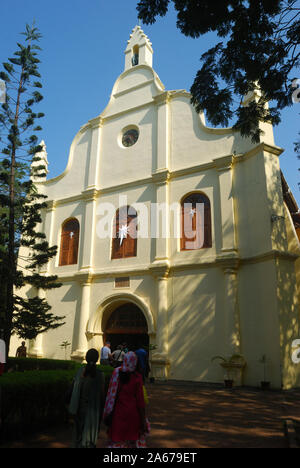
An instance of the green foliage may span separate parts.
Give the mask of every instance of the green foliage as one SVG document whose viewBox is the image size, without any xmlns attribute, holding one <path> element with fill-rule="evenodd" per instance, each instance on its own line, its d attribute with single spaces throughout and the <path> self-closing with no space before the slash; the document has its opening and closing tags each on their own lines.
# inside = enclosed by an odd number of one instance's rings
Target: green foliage
<svg viewBox="0 0 300 468">
<path fill-rule="evenodd" d="M 23 435 L 53 424 L 58 424 L 63 422 L 66 409 L 65 404 L 65 396 L 75 374 L 75 370 L 54 370 L 46 371 L 41 370 L 37 371 L 33 371 L 10 373 L 2 375 L 1 380 L 2 416 L 2 439 L 12 437 L 17 438 Z"/>
<path fill-rule="evenodd" d="M 9 372 L 2 375 L 0 379 L 1 407 L 2 424 L 0 433 L 2 440 L 19 438 L 29 433 L 47 428 L 52 424 L 57 425 L 64 423 L 67 414 L 66 397 L 72 382 L 81 364 L 71 361 L 23 358 L 9 358 L 8 364 L 10 368 L 18 366 L 19 372 Z M 113 370 L 110 366 L 99 366 L 105 375 L 106 389 L 107 390 L 111 374 Z M 20 372 L 20 370 L 26 370 L 26 372 Z M 40 370 L 29 370 L 38 368 Z"/>
<path fill-rule="evenodd" d="M 25 358 L 9 357 L 7 361 L 7 369 L 11 371 L 16 371 L 20 372 L 32 370 L 77 370 L 82 365 L 76 361 L 66 360 L 51 359 L 37 358 Z"/>
<path fill-rule="evenodd" d="M 39 297 L 38 290 L 59 287 L 56 276 L 43 276 L 39 272 L 57 252 L 57 246 L 49 246 L 45 235 L 39 232 L 39 226 L 42 221 L 41 210 L 47 207 L 45 195 L 39 194 L 34 182 L 39 181 L 46 173 L 45 166 L 39 155 L 43 150 L 35 133 L 43 129 L 35 122 L 45 116 L 42 112 L 35 113 L 32 109 L 44 99 L 40 91 L 42 84 L 35 78 L 40 78 L 38 67 L 40 61 L 37 55 L 40 48 L 37 44 L 41 36 L 37 28 L 33 26 L 26 25 L 24 44 L 17 43 L 18 48 L 13 57 L 3 64 L 3 70 L 0 75 L 6 84 L 6 101 L 0 109 L 0 177 L 0 326 L 3 330 L 8 352 L 11 333 L 17 333 L 20 338 L 34 339 L 40 333 L 64 324 L 63 317 L 54 316 L 50 311 L 50 307 L 44 299 Z M 26 286 L 30 288 L 29 295 L 19 294 L 19 290 Z"/>
<path fill-rule="evenodd" d="M 281 110 L 292 104 L 292 73 L 300 64 L 299 44 L 300 40 L 300 9 L 297 0 L 225 0 L 213 2 L 209 0 L 140 0 L 137 5 L 138 16 L 146 24 L 153 24 L 158 16 L 164 16 L 167 12 L 170 4 L 173 3 L 177 14 L 177 26 L 184 35 L 197 38 L 209 32 L 215 32 L 222 40 L 201 56 L 202 68 L 198 71 L 191 89 L 192 101 L 198 113 L 205 110 L 208 120 L 214 125 L 228 125 L 231 119 L 235 120 L 234 128 L 240 131 L 243 136 L 251 137 L 253 142 L 260 142 L 261 131 L 258 127 L 258 121 L 269 121 L 276 126 L 280 121 Z M 260 95 L 251 106 L 243 107 L 242 102 L 245 94 L 259 89 Z M 274 103 L 270 109 L 265 106 L 268 101 Z"/>
</svg>

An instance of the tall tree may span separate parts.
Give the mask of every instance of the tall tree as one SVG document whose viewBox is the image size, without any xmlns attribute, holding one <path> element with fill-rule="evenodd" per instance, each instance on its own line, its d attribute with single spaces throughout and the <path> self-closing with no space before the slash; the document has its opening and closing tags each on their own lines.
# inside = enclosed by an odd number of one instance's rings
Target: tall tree
<svg viewBox="0 0 300 468">
<path fill-rule="evenodd" d="M 63 317 L 54 316 L 50 311 L 50 306 L 38 291 L 59 287 L 56 276 L 41 275 L 40 270 L 57 252 L 56 246 L 50 247 L 44 234 L 39 231 L 39 225 L 42 221 L 41 210 L 47 206 L 46 197 L 37 191 L 34 182 L 45 177 L 45 166 L 39 155 L 43 148 L 38 143 L 38 137 L 32 133 L 41 131 L 41 127 L 35 123 L 37 119 L 43 118 L 44 114 L 33 112 L 32 107 L 38 104 L 43 98 L 39 90 L 42 86 L 38 69 L 39 60 L 37 55 L 40 48 L 37 44 L 41 36 L 37 28 L 26 25 L 24 44 L 17 43 L 18 48 L 13 57 L 3 64 L 3 70 L 0 74 L 0 79 L 6 84 L 6 96 L 0 112 L 0 143 L 1 147 L 0 176 L 0 292 L 0 311 L 1 323 L 8 352 L 11 334 L 16 332 L 20 338 L 34 339 L 38 334 L 61 325 Z M 26 288 L 26 294 L 22 293 L 17 292 L 22 288 Z"/>
<path fill-rule="evenodd" d="M 138 16 L 146 24 L 153 24 L 158 16 L 165 16 L 172 2 L 177 12 L 177 26 L 184 35 L 197 38 L 209 32 L 215 32 L 222 40 L 205 52 L 201 57 L 202 67 L 197 73 L 191 88 L 192 100 L 197 112 L 205 111 L 208 121 L 215 125 L 226 125 L 234 119 L 234 128 L 240 131 L 243 136 L 250 136 L 254 142 L 259 142 L 261 134 L 258 121 L 271 121 L 273 125 L 280 123 L 281 109 L 292 104 L 291 98 L 293 74 L 300 61 L 299 41 L 300 43 L 300 8 L 298 0 L 139 0 L 137 6 Z M 242 106 L 244 95 L 259 89 L 259 98 L 250 102 L 248 106 Z M 236 96 L 239 104 L 235 105 Z M 265 106 L 268 101 L 270 106 Z"/>
</svg>

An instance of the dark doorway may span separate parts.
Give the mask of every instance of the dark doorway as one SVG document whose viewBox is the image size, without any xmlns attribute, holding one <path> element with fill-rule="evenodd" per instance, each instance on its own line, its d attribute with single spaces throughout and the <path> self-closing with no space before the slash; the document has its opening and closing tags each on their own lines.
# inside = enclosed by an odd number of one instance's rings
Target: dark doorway
<svg viewBox="0 0 300 468">
<path fill-rule="evenodd" d="M 112 351 L 116 349 L 119 344 L 126 343 L 129 350 L 135 350 L 141 345 L 148 348 L 149 344 L 149 337 L 147 332 L 148 330 L 146 319 L 140 309 L 134 304 L 130 303 L 126 303 L 114 310 L 108 319 L 105 330 L 104 338 L 110 342 Z"/>
<path fill-rule="evenodd" d="M 117 334 L 111 333 L 109 334 L 105 334 L 105 335 L 107 339 L 111 344 L 111 348 L 113 352 L 117 347 L 117 346 L 121 344 L 126 343 L 127 347 L 129 351 L 133 351 L 139 347 L 142 346 L 148 349 L 149 343 L 149 336 L 146 334 Z"/>
</svg>

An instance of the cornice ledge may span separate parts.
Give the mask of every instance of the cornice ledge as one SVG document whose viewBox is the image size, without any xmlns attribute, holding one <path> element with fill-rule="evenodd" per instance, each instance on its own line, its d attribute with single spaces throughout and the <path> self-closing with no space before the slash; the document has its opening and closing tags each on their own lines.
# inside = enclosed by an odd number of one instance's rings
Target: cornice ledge
<svg viewBox="0 0 300 468">
<path fill-rule="evenodd" d="M 118 276 L 134 276 L 141 275 L 149 273 L 149 265 L 147 264 L 142 264 L 142 265 L 122 267 L 118 266 L 113 267 L 115 268 L 110 267 L 96 270 L 93 271 L 94 278 L 114 278 Z"/>
<path fill-rule="evenodd" d="M 54 211 L 57 205 L 57 204 L 56 200 L 48 200 L 46 201 L 47 205 L 46 211 Z"/>
<path fill-rule="evenodd" d="M 81 192 L 82 194 L 82 198 L 86 200 L 87 201 L 95 201 L 97 198 L 99 190 L 94 187 L 91 187 L 86 189 Z"/>
<path fill-rule="evenodd" d="M 80 282 L 81 283 L 91 284 L 92 281 L 94 276 L 94 273 L 92 269 L 89 269 L 85 270 L 79 271 L 74 274 L 74 278 L 75 280 Z"/>
<path fill-rule="evenodd" d="M 284 149 L 280 148 L 280 147 L 267 144 L 263 142 L 246 152 L 242 155 L 241 154 L 240 159 L 246 159 L 251 157 L 262 151 L 271 153 L 272 154 L 277 155 L 278 157 L 283 153 Z"/>
<path fill-rule="evenodd" d="M 230 170 L 234 162 L 234 155 L 232 154 L 224 156 L 217 158 L 213 158 L 214 167 L 219 171 Z"/>
<path fill-rule="evenodd" d="M 216 257 L 216 264 L 220 266 L 224 271 L 228 270 L 237 271 L 239 267 L 241 259 L 240 258 L 237 252 L 232 252 L 230 253 L 226 253 L 218 254 Z"/>
<path fill-rule="evenodd" d="M 173 98 L 179 97 L 183 97 L 190 98 L 191 94 L 184 89 L 179 89 L 181 90 L 168 90 L 161 93 L 153 97 L 153 101 L 158 105 L 161 105 L 169 103 Z"/>
<path fill-rule="evenodd" d="M 293 252 L 274 250 L 275 258 L 281 258 L 286 260 L 293 261 L 298 260 L 296 259 L 300 258 L 300 253 L 293 253 Z"/>
<path fill-rule="evenodd" d="M 160 105 L 166 104 L 169 102 L 170 98 L 170 92 L 168 91 L 164 91 L 160 93 L 153 97 L 153 102 L 154 100 L 155 104 Z"/>
<path fill-rule="evenodd" d="M 275 249 L 262 253 L 257 254 L 250 257 L 245 257 L 241 259 L 241 264 L 248 264 L 261 262 L 271 260 L 281 259 L 291 261 L 293 262 L 297 260 L 300 256 L 300 254 L 294 253 L 287 251 L 282 251 Z"/>
<path fill-rule="evenodd" d="M 98 116 L 92 119 L 90 119 L 86 125 L 91 128 L 93 129 L 95 128 L 102 127 L 103 125 L 103 119 L 101 115 Z"/>
<path fill-rule="evenodd" d="M 167 183 L 169 180 L 171 175 L 170 171 L 166 168 L 164 168 L 162 169 L 156 170 L 156 171 L 152 173 L 152 179 L 154 183 Z"/>
<path fill-rule="evenodd" d="M 168 278 L 170 270 L 170 264 L 168 260 L 158 260 L 160 261 L 155 261 L 149 266 L 149 270 L 151 274 L 157 278 L 160 277 L 165 278 L 163 279 Z"/>
</svg>

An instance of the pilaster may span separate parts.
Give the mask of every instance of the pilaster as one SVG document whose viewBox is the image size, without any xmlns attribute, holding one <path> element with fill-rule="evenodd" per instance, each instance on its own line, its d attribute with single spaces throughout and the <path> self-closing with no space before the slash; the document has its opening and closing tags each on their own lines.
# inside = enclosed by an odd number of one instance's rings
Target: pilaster
<svg viewBox="0 0 300 468">
<path fill-rule="evenodd" d="M 96 209 L 97 193 L 98 193 L 96 189 L 91 189 L 83 192 L 85 203 L 85 207 L 84 224 L 82 227 L 82 232 L 80 238 L 82 255 L 80 259 L 80 271 L 84 270 L 90 272 L 93 268 L 93 264 L 94 244 L 96 232 Z"/>
<path fill-rule="evenodd" d="M 224 273 L 224 292 L 223 303 L 224 325 L 224 352 L 228 357 L 234 354 L 240 354 L 241 347 L 240 336 L 240 324 L 238 300 L 238 274 L 239 260 L 237 256 L 218 256 L 217 261 Z"/>
<path fill-rule="evenodd" d="M 153 206 L 151 214 L 151 236 L 155 238 L 155 262 L 158 262 L 168 260 L 169 256 L 170 223 L 169 196 L 169 187 L 168 183 L 170 175 L 168 170 L 163 170 L 153 175 L 153 181 L 156 186 L 156 204 Z"/>
<path fill-rule="evenodd" d="M 158 265 L 150 267 L 151 273 L 155 276 L 157 285 L 157 295 L 158 299 L 157 306 L 156 329 L 156 343 L 157 347 L 151 358 L 152 370 L 153 376 L 160 379 L 167 379 L 168 375 L 169 362 L 168 355 L 168 285 L 169 265 L 165 262 L 161 262 L 159 266 Z"/>
<path fill-rule="evenodd" d="M 87 183 L 86 190 L 95 189 L 98 185 L 98 178 L 100 158 L 100 144 L 103 122 L 102 117 L 97 117 L 89 122 L 92 134 L 91 141 L 90 153 L 88 169 L 88 179 Z"/>
<path fill-rule="evenodd" d="M 86 332 L 87 330 L 87 324 L 89 319 L 90 311 L 90 294 L 91 288 L 92 276 L 88 274 L 86 275 L 81 275 L 76 275 L 78 279 L 81 284 L 81 303 L 79 316 L 78 320 L 77 339 L 77 349 L 72 353 L 71 358 L 75 360 L 83 361 L 85 357 L 87 351 L 88 337 Z"/>
<path fill-rule="evenodd" d="M 233 155 L 218 158 L 213 160 L 217 171 L 219 179 L 220 201 L 222 236 L 222 243 L 221 252 L 228 253 L 237 251 L 235 228 L 234 209 L 233 184 L 233 172 L 232 168 L 233 162 Z"/>
<path fill-rule="evenodd" d="M 165 92 L 155 97 L 154 100 L 157 106 L 157 151 L 156 172 L 159 171 L 164 170 L 169 168 L 170 139 L 170 113 L 169 106 L 170 96 L 169 92 Z"/>
</svg>

